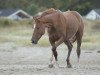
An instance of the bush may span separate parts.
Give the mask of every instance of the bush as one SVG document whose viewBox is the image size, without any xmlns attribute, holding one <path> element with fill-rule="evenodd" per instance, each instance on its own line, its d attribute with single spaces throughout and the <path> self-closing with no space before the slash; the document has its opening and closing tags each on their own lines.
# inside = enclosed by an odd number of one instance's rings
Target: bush
<svg viewBox="0 0 100 75">
<path fill-rule="evenodd" d="M 31 4 L 31 5 L 27 7 L 26 11 L 32 15 L 36 14 L 38 12 L 39 8 L 37 5 L 33 4 Z"/>
<path fill-rule="evenodd" d="M 12 21 L 5 18 L 0 18 L 0 27 L 6 27 L 12 25 Z"/>
</svg>

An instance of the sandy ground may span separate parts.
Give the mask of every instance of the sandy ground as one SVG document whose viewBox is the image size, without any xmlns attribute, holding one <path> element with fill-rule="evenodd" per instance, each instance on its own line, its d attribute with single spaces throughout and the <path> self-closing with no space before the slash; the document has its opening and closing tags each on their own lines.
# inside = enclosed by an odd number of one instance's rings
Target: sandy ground
<svg viewBox="0 0 100 75">
<path fill-rule="evenodd" d="M 71 68 L 67 68 L 66 65 L 66 61 L 65 61 L 67 56 L 67 52 L 68 52 L 66 47 L 64 46 L 63 48 L 63 45 L 57 49 L 58 53 L 58 62 L 60 66 L 60 68 L 48 68 L 49 61 L 51 54 L 51 48 L 49 47 L 35 47 L 37 46 L 29 47 L 14 47 L 12 48 L 13 43 L 12 45 L 8 43 L 1 45 L 0 46 L 0 75 L 100 75 L 100 52 L 99 54 L 98 50 L 82 50 L 80 61 L 78 64 L 77 60 L 76 51 L 74 48 L 71 55 L 71 62 L 73 67 Z"/>
</svg>

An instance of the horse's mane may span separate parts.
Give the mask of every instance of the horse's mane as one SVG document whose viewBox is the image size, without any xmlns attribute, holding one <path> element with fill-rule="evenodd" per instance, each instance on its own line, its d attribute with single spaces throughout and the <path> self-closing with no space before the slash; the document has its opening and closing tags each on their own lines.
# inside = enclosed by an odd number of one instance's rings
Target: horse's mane
<svg viewBox="0 0 100 75">
<path fill-rule="evenodd" d="M 42 17 L 46 15 L 50 14 L 57 11 L 58 10 L 53 9 L 55 8 L 51 8 L 46 10 L 42 13 L 41 17 Z"/>
</svg>

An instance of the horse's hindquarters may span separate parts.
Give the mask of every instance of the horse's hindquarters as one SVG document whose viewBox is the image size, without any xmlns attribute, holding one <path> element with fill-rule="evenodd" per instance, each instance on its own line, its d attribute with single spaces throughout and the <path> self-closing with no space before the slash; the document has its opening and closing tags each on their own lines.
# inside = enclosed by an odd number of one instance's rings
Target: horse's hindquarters
<svg viewBox="0 0 100 75">
<path fill-rule="evenodd" d="M 79 21 L 78 20 L 74 15 L 69 12 L 68 13 L 64 13 L 65 19 L 66 17 L 67 24 L 65 25 L 68 25 L 66 29 L 66 38 L 68 38 L 68 39 L 72 37 L 77 33 L 79 26 Z"/>
</svg>

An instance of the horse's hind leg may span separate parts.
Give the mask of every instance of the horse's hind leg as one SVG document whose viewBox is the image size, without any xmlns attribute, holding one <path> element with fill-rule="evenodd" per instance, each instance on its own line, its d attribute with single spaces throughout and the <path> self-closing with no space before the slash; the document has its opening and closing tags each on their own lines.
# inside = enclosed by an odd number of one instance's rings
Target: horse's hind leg
<svg viewBox="0 0 100 75">
<path fill-rule="evenodd" d="M 67 67 L 70 68 L 72 67 L 70 61 L 70 56 L 72 49 L 73 46 L 72 43 L 68 40 L 64 42 L 68 47 L 68 55 L 66 60 L 67 62 Z"/>
</svg>

